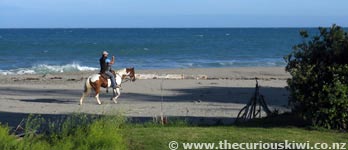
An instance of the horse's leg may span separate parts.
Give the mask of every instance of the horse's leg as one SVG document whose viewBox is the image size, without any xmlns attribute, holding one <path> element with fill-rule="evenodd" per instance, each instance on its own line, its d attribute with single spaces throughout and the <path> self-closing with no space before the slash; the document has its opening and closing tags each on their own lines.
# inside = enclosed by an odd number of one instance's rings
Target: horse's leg
<svg viewBox="0 0 348 150">
<path fill-rule="evenodd" d="M 109 99 L 112 100 L 116 97 L 116 90 L 112 88 L 112 90 L 113 96 Z"/>
<path fill-rule="evenodd" d="M 100 86 L 97 86 L 95 90 L 96 92 L 96 96 L 95 97 L 99 105 L 101 104 L 99 97 L 100 90 Z"/>
<path fill-rule="evenodd" d="M 111 98 L 115 98 L 116 96 L 116 89 L 112 89 L 113 93 L 113 97 Z"/>
<path fill-rule="evenodd" d="M 80 100 L 80 105 L 82 105 L 84 97 L 87 95 L 87 92 L 83 92 L 81 97 Z"/>
<path fill-rule="evenodd" d="M 99 105 L 101 104 L 99 97 L 99 92 L 98 95 L 97 93 L 95 97 Z"/>
<path fill-rule="evenodd" d="M 118 103 L 117 100 L 120 95 L 121 95 L 120 90 L 120 88 L 117 88 L 113 90 L 115 94 L 116 92 L 117 94 L 118 95 L 114 97 L 113 100 L 116 104 Z"/>
</svg>

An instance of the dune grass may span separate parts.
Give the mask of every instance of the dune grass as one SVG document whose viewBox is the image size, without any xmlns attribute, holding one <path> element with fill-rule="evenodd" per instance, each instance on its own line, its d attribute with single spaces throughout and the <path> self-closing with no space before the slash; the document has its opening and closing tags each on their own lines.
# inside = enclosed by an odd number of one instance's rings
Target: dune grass
<svg viewBox="0 0 348 150">
<path fill-rule="evenodd" d="M 117 149 L 121 150 L 126 149 L 126 145 L 120 132 L 121 128 L 119 127 L 125 122 L 124 117 L 118 116 L 106 116 L 102 117 L 94 116 L 89 116 L 82 114 L 79 114 L 70 116 L 61 120 L 47 121 L 40 117 L 28 117 L 25 127 L 25 136 L 20 138 L 8 134 L 9 132 L 9 128 L 5 126 L 0 126 L 0 149 L 4 150 L 13 149 L 20 149 L 26 150 L 30 149 L 37 150 L 68 150 L 72 149 L 85 150 L 95 149 L 112 150 Z"/>
<path fill-rule="evenodd" d="M 348 142 L 348 134 L 346 133 L 333 130 L 323 130 L 294 127 L 272 127 L 268 126 L 260 127 L 255 127 L 254 124 L 262 124 L 262 122 L 253 123 L 253 126 L 245 126 L 247 125 L 238 126 L 234 125 L 230 126 L 215 126 L 205 127 L 188 125 L 183 121 L 172 121 L 168 124 L 163 126 L 159 124 L 150 122 L 142 124 L 127 123 L 126 118 L 119 115 L 113 116 L 88 116 L 84 114 L 76 114 L 63 119 L 50 121 L 51 120 L 45 120 L 39 117 L 29 117 L 25 126 L 25 136 L 20 138 L 9 134 L 10 129 L 2 124 L 0 127 L 0 149 L 4 150 L 13 149 L 33 149 L 37 150 L 44 149 L 57 149 L 61 150 L 76 149 L 86 150 L 89 149 L 126 149 L 137 150 L 141 149 L 160 150 L 168 149 L 168 143 L 171 141 L 176 141 L 180 143 L 185 142 L 208 142 L 217 143 L 224 140 L 231 142 L 283 142 L 286 140 L 300 142 L 305 142 L 310 141 L 310 143 L 321 142 L 329 143 L 344 142 Z"/>
</svg>

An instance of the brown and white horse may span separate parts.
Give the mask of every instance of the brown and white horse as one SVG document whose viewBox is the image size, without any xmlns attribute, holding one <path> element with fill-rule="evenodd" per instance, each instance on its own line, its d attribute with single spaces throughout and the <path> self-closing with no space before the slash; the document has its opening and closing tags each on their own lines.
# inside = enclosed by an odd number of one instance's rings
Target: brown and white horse
<svg viewBox="0 0 348 150">
<path fill-rule="evenodd" d="M 105 88 L 109 88 L 111 85 L 111 80 L 109 79 L 105 79 L 102 75 L 98 74 L 94 74 L 90 76 L 89 76 L 86 81 L 84 87 L 84 91 L 80 100 L 80 105 L 82 105 L 84 97 L 88 95 L 89 92 L 93 89 L 95 92 L 95 97 L 99 105 L 100 104 L 101 104 L 99 97 L 99 95 L 101 87 Z M 115 77 L 117 85 L 121 86 L 122 82 L 122 80 L 125 80 L 127 76 L 128 77 L 130 78 L 130 81 L 135 81 L 135 73 L 134 68 L 125 68 L 115 72 Z M 117 102 L 117 98 L 121 95 L 119 86 L 118 88 L 114 89 L 113 90 L 113 97 L 111 98 L 116 104 Z M 117 92 L 117 96 L 116 94 Z"/>
</svg>

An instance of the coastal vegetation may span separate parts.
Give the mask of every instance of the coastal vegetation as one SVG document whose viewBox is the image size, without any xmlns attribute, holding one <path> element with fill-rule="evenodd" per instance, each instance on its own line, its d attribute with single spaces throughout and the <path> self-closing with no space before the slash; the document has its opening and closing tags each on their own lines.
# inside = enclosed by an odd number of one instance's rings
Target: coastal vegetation
<svg viewBox="0 0 348 150">
<path fill-rule="evenodd" d="M 54 150 L 64 150 L 77 149 L 81 150 L 96 149 L 126 149 L 125 142 L 121 134 L 121 126 L 124 122 L 124 117 L 118 116 L 106 116 L 102 117 L 96 116 L 90 116 L 83 114 L 76 114 L 56 120 L 45 120 L 43 117 L 30 115 L 26 120 L 25 126 L 23 128 L 22 134 L 18 134 L 14 133 L 9 136 L 10 128 L 3 125 L 0 128 L 0 149 L 4 150 L 11 149 L 21 149 L 45 150 L 49 149 Z M 14 136 L 16 135 L 24 135 L 22 136 Z"/>
<path fill-rule="evenodd" d="M 291 74 L 292 78 L 287 81 L 290 92 L 290 101 L 292 105 L 293 112 L 298 114 L 306 120 L 310 120 L 314 126 L 319 126 L 331 129 L 348 129 L 348 48 L 348 36 L 344 29 L 334 24 L 331 28 L 319 28 L 319 34 L 312 37 L 305 31 L 299 32 L 303 38 L 303 42 L 295 46 L 292 53 L 285 57 L 287 63 L 286 70 Z"/>
<path fill-rule="evenodd" d="M 168 149 L 168 144 L 170 141 L 185 142 L 208 142 L 217 143 L 224 140 L 231 142 L 278 142 L 284 142 L 285 140 L 304 143 L 308 141 L 310 143 L 323 142 L 328 143 L 347 142 L 348 134 L 340 132 L 336 130 L 330 130 L 319 128 L 309 128 L 304 126 L 300 127 L 290 125 L 288 126 L 279 125 L 273 126 L 277 122 L 287 120 L 262 119 L 251 122 L 245 124 L 228 126 L 201 126 L 193 125 L 181 120 L 170 121 L 174 119 L 169 119 L 168 124 L 163 125 L 155 122 L 137 123 L 129 123 L 126 118 L 120 115 L 104 115 L 104 116 L 80 114 L 76 114 L 65 118 L 52 121 L 46 120 L 39 116 L 31 116 L 26 119 L 26 123 L 24 129 L 24 136 L 18 138 L 14 133 L 10 134 L 11 129 L 5 125 L 1 125 L 0 130 L 0 149 L 4 150 L 13 149 L 36 149 L 34 150 L 55 149 L 63 150 L 68 149 L 79 149 L 83 150 L 92 149 L 132 149 L 136 150 L 141 149 L 160 149 L 158 150 Z"/>
</svg>

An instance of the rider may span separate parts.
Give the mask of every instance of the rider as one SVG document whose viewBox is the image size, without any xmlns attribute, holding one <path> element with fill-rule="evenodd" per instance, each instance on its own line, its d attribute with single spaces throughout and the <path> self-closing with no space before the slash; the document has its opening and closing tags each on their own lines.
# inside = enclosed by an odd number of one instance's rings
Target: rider
<svg viewBox="0 0 348 150">
<path fill-rule="evenodd" d="M 99 60 L 101 69 L 100 68 L 100 73 L 104 73 L 108 76 L 110 77 L 111 83 L 111 87 L 115 89 L 115 88 L 119 87 L 118 86 L 115 80 L 115 77 L 111 71 L 112 67 L 112 63 L 113 65 L 115 61 L 115 59 L 113 55 L 111 61 L 107 58 L 108 54 L 108 52 L 107 51 L 103 51 L 102 56 Z"/>
</svg>

